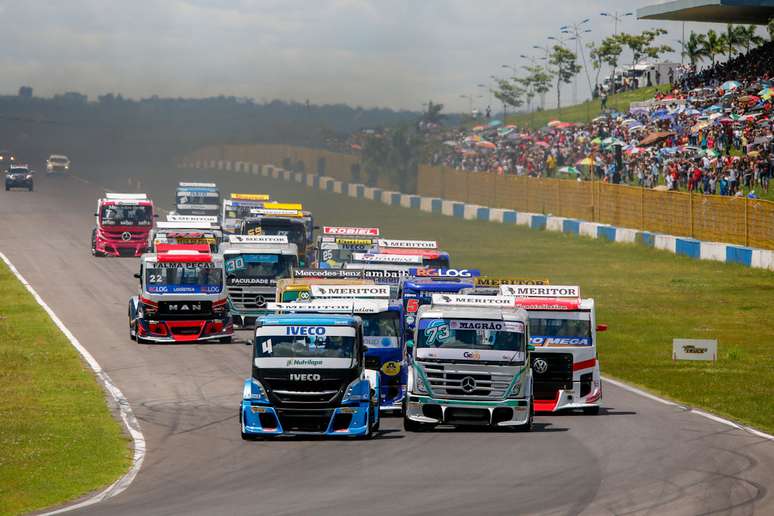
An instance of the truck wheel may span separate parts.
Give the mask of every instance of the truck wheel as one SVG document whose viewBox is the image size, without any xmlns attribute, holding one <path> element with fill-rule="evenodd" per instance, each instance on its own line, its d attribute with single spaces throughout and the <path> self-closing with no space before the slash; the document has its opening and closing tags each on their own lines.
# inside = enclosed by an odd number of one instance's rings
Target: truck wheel
<svg viewBox="0 0 774 516">
<path fill-rule="evenodd" d="M 374 433 L 378 433 L 380 428 L 381 418 L 381 414 L 377 421 L 376 417 L 376 413 L 379 409 L 378 401 L 376 405 L 372 404 L 370 408 L 370 413 L 372 424 L 372 430 Z"/>
<path fill-rule="evenodd" d="M 584 415 L 598 415 L 600 411 L 600 405 L 595 405 L 597 406 L 585 407 L 582 410 Z"/>
<path fill-rule="evenodd" d="M 102 257 L 106 255 L 96 249 L 96 229 L 94 229 L 92 233 L 91 242 L 91 252 L 93 256 L 98 257 Z"/>
<path fill-rule="evenodd" d="M 129 334 L 130 340 L 136 340 L 136 333 L 133 332 L 133 326 L 131 321 L 130 319 L 129 326 Z"/>
<path fill-rule="evenodd" d="M 423 423 L 414 421 L 408 418 L 404 412 L 403 423 L 403 427 L 406 432 L 420 432 L 428 430 L 433 426 Z"/>
<path fill-rule="evenodd" d="M 219 339 L 219 342 L 224 344 L 231 343 L 232 341 L 232 337 L 230 336 L 228 337 L 224 337 Z"/>
</svg>

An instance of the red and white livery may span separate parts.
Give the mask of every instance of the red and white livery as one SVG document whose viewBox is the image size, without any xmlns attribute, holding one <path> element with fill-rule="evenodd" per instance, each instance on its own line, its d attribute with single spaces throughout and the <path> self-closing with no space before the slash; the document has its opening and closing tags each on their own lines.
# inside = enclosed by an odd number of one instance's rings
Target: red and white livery
<svg viewBox="0 0 774 516">
<path fill-rule="evenodd" d="M 154 224 L 155 214 L 153 202 L 143 193 L 139 194 L 131 193 L 107 193 L 105 197 L 98 200 L 97 209 L 95 213 L 96 225 L 92 232 L 91 243 L 91 251 L 94 256 L 124 256 L 135 257 L 140 256 L 148 250 L 148 238 Z"/>
<path fill-rule="evenodd" d="M 576 286 L 520 285 L 500 285 L 501 294 L 514 297 L 516 306 L 525 309 L 529 315 L 530 343 L 535 348 L 531 355 L 534 386 L 535 410 L 539 412 L 555 412 L 560 410 L 579 409 L 588 414 L 597 414 L 600 408 L 602 392 L 597 346 L 597 332 L 606 330 L 606 325 L 597 325 L 594 300 L 580 298 L 580 288 Z"/>
</svg>

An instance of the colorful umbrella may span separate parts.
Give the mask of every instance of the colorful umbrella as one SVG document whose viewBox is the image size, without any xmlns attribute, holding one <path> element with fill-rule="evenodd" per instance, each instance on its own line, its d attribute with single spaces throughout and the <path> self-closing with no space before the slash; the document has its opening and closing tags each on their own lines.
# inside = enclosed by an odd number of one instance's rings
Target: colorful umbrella
<svg viewBox="0 0 774 516">
<path fill-rule="evenodd" d="M 503 124 L 501 120 L 491 120 L 488 125 L 491 127 L 496 127 Z"/>
<path fill-rule="evenodd" d="M 558 169 L 558 172 L 561 173 L 572 175 L 578 175 L 582 172 L 576 168 L 571 166 L 566 166 Z"/>
<path fill-rule="evenodd" d="M 737 81 L 728 81 L 724 83 L 723 83 L 720 88 L 724 91 L 729 92 L 727 91 L 735 90 L 741 87 L 741 83 Z"/>
<path fill-rule="evenodd" d="M 547 123 L 548 128 L 549 127 L 555 127 L 561 124 L 562 122 L 558 120 L 552 120 Z"/>
<path fill-rule="evenodd" d="M 774 96 L 774 91 L 769 87 L 767 87 L 758 92 L 758 94 L 762 99 L 767 100 Z"/>
<path fill-rule="evenodd" d="M 476 143 L 476 146 L 480 148 L 487 149 L 491 150 L 496 149 L 497 146 L 493 143 L 488 141 L 481 141 Z"/>
<path fill-rule="evenodd" d="M 479 125 L 474 127 L 473 128 L 472 130 L 475 132 L 479 132 L 482 131 L 486 129 L 486 127 L 482 125 Z"/>
<path fill-rule="evenodd" d="M 584 166 L 588 167 L 593 166 L 594 163 L 591 157 L 587 157 L 578 161 L 575 165 L 578 166 Z"/>
</svg>

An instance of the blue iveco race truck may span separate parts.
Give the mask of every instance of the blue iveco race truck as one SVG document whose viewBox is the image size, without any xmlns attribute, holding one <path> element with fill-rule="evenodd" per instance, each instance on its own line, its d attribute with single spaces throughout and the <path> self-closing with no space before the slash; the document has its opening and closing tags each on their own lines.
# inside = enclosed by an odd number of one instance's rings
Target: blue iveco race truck
<svg viewBox="0 0 774 516">
<path fill-rule="evenodd" d="M 402 326 L 405 339 L 411 339 L 415 328 L 416 314 L 421 306 L 431 304 L 433 294 L 456 294 L 465 289 L 474 287 L 474 278 L 480 275 L 480 271 L 471 269 L 447 269 L 419 268 L 409 270 L 409 277 L 402 280 L 400 290 L 403 306 L 403 317 Z"/>
<path fill-rule="evenodd" d="M 240 409 L 241 437 L 247 440 L 264 437 L 306 434 L 371 438 L 379 427 L 379 374 L 367 368 L 361 318 L 351 314 L 357 301 L 342 303 L 323 302 L 270 304 L 269 308 L 286 313 L 263 316 L 257 320 L 252 358 L 252 375 L 245 381 Z"/>
</svg>

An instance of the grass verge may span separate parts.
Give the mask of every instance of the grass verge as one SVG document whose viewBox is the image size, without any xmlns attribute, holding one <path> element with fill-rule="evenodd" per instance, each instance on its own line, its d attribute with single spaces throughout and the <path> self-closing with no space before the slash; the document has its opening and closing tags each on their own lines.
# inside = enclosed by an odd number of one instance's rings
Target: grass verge
<svg viewBox="0 0 774 516">
<path fill-rule="evenodd" d="M 601 101 L 597 99 L 558 109 L 553 109 L 528 113 L 521 113 L 507 117 L 507 123 L 522 126 L 526 126 L 536 129 L 543 127 L 550 121 L 556 119 L 568 122 L 588 122 L 601 114 Z M 647 87 L 611 95 L 608 99 L 608 108 L 621 112 L 628 111 L 631 102 L 644 101 L 653 98 L 658 91 L 665 91 L 669 89 L 668 84 L 656 87 Z"/>
<path fill-rule="evenodd" d="M 632 244 L 620 244 L 514 226 L 451 218 L 315 190 L 298 184 L 241 174 L 152 169 L 143 172 L 143 186 L 162 205 L 171 206 L 177 180 L 216 180 L 222 192 L 269 192 L 276 200 L 301 202 L 314 213 L 318 224 L 379 225 L 387 236 L 435 239 L 451 254 L 454 265 L 480 269 L 489 274 L 547 277 L 557 284 L 580 284 L 585 296 L 597 298 L 599 322 L 610 324 L 610 331 L 599 335 L 599 352 L 603 372 L 664 396 L 732 418 L 772 433 L 774 429 L 774 327 L 769 320 L 770 307 L 774 305 L 774 273 L 732 264 L 696 260 Z M 671 361 L 672 338 L 684 338 L 716 338 L 719 342 L 719 359 L 716 363 Z M 127 184 L 126 175 L 112 179 L 116 187 Z M 103 184 L 112 180 L 95 175 Z"/>
<path fill-rule="evenodd" d="M 106 404 L 104 392 L 74 348 L 4 263 L 0 261 L 0 402 L 0 514 L 19 514 L 62 503 L 108 485 L 125 473 L 131 463 L 131 454 L 121 426 L 112 416 Z"/>
</svg>

